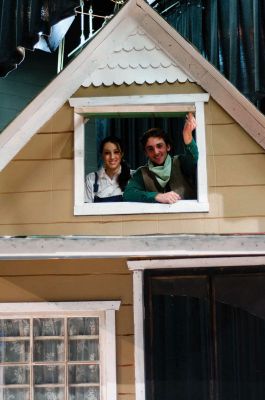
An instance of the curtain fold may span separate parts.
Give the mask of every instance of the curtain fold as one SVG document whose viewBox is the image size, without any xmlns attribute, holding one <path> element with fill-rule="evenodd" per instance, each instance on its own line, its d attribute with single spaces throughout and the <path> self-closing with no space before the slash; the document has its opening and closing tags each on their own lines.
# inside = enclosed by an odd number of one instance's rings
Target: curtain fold
<svg viewBox="0 0 265 400">
<path fill-rule="evenodd" d="M 156 8 L 163 16 L 178 32 L 192 43 L 221 73 L 265 114 L 265 77 L 262 67 L 265 61 L 265 0 L 181 0 L 177 2 L 172 0 L 165 0 Z M 168 11 L 163 13 L 167 6 Z M 168 8 L 171 3 L 172 7 Z"/>
<path fill-rule="evenodd" d="M 123 143 L 125 160 L 129 163 L 130 168 L 135 169 L 147 162 L 146 157 L 140 143 L 141 137 L 145 131 L 154 127 L 158 127 L 164 130 L 169 135 L 172 146 L 170 155 L 181 154 L 185 153 L 182 134 L 185 118 L 185 113 L 183 116 L 175 117 L 165 117 L 151 116 L 147 118 L 142 118 L 138 117 L 132 118 L 95 118 L 95 125 L 96 145 L 94 145 L 94 151 L 97 156 L 97 165 L 91 165 L 90 159 L 92 154 L 86 150 L 85 167 L 85 174 L 92 172 L 101 167 L 102 163 L 100 152 L 100 144 L 103 139 L 109 135 L 116 136 L 122 139 Z M 86 147 L 92 146 L 90 141 L 89 143 L 89 135 L 91 135 L 93 131 L 86 130 Z"/>
<path fill-rule="evenodd" d="M 264 344 L 265 326 L 265 299 L 264 290 L 265 276 L 264 272 L 251 272 L 247 273 L 239 272 L 235 274 L 218 271 L 208 271 L 206 275 L 176 275 L 148 271 L 145 282 L 146 338 L 146 355 L 147 399 L 180 400 L 247 400 L 251 399 L 260 400 L 265 399 L 265 348 Z"/>
</svg>

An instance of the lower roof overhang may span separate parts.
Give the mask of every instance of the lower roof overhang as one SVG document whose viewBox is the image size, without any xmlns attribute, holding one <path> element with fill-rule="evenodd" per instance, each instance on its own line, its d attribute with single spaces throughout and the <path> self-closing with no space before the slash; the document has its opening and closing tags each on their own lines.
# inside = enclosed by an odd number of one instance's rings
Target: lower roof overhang
<svg viewBox="0 0 265 400">
<path fill-rule="evenodd" d="M 5 236 L 0 237 L 0 260 L 51 259 L 82 259 L 105 258 L 123 258 L 129 260 L 146 260 L 146 269 L 150 259 L 178 259 L 224 257 L 254 257 L 259 259 L 261 264 L 265 265 L 265 234 L 252 234 L 244 235 L 240 234 L 226 235 L 206 234 L 208 235 L 152 235 L 130 236 L 40 236 L 15 237 Z"/>
</svg>

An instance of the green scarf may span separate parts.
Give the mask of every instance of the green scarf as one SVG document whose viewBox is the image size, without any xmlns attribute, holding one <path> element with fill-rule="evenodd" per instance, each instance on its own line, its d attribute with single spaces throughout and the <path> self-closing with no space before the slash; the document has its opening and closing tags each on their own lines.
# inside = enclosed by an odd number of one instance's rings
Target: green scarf
<svg viewBox="0 0 265 400">
<path fill-rule="evenodd" d="M 159 166 L 155 166 L 149 159 L 148 162 L 148 166 L 149 170 L 153 172 L 155 175 L 157 180 L 160 185 L 160 186 L 164 188 L 168 182 L 170 178 L 171 173 L 171 169 L 172 161 L 170 156 L 168 154 L 163 165 Z"/>
</svg>

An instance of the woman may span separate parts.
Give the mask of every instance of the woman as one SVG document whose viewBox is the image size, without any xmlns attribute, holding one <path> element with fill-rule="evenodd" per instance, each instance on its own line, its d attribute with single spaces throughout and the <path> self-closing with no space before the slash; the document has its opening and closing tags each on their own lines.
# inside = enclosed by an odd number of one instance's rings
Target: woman
<svg viewBox="0 0 265 400">
<path fill-rule="evenodd" d="M 125 187 L 130 177 L 130 169 L 123 158 L 123 152 L 121 140 L 119 138 L 112 136 L 108 136 L 100 143 L 100 152 L 103 163 L 103 166 L 96 172 L 89 173 L 86 177 L 85 186 L 85 202 L 113 202 L 122 201 L 122 195 Z"/>
</svg>

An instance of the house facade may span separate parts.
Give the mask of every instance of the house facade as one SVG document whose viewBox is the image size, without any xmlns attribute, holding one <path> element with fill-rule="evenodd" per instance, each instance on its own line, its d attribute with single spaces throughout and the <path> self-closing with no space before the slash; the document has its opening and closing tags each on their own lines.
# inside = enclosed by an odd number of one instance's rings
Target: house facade
<svg viewBox="0 0 265 400">
<path fill-rule="evenodd" d="M 124 399 L 250 399 L 254 392 L 256 399 L 264 399 L 263 373 L 265 369 L 263 356 L 265 259 L 265 176 L 265 118 L 214 68 L 143 0 L 130 0 L 119 12 L 87 45 L 83 50 L 0 135 L 0 272 L 1 374 L 0 389 L 3 399 L 101 400 Z M 174 205 L 124 203 L 99 205 L 86 203 L 84 199 L 84 182 L 87 166 L 96 167 L 96 150 L 97 128 L 111 118 L 116 122 L 128 118 L 142 122 L 150 118 L 181 119 L 189 111 L 195 113 L 197 122 L 196 139 L 199 150 L 196 199 L 180 201 Z"/>
</svg>

